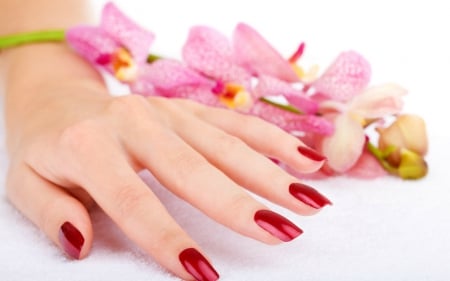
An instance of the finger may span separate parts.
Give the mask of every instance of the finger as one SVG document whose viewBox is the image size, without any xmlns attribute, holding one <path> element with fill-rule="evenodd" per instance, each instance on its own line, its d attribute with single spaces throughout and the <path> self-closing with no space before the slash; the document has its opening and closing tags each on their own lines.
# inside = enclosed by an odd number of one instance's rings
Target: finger
<svg viewBox="0 0 450 281">
<path fill-rule="evenodd" d="M 239 139 L 226 133 L 221 130 L 206 123 L 192 115 L 186 114 L 179 114 L 174 118 L 178 118 L 175 130 L 185 141 L 204 156 L 211 163 L 223 171 L 236 182 L 257 194 L 301 214 L 310 215 L 315 213 L 326 205 L 331 204 L 329 200 L 314 189 L 299 182 L 298 179 L 290 175 L 267 158 L 249 147 L 248 145 Z M 202 132 L 201 136 L 192 132 Z M 248 131 L 252 131 L 252 127 L 248 127 Z"/>
<path fill-rule="evenodd" d="M 190 203 L 218 222 L 242 234 L 270 244 L 280 243 L 282 241 L 290 241 L 302 233 L 301 229 L 283 217 L 267 210 L 267 207 L 257 201 L 238 185 L 231 180 L 171 131 L 165 128 L 150 127 L 146 128 L 142 126 L 138 129 L 128 125 L 128 137 L 125 141 L 125 146 L 139 162 L 149 169 L 161 183 L 177 195 Z"/>
<path fill-rule="evenodd" d="M 125 153 L 115 140 L 106 135 L 96 133 L 85 128 L 75 128 L 65 133 L 64 139 L 69 143 L 63 144 L 62 149 L 70 152 L 65 160 L 71 164 L 71 172 L 68 177 L 74 179 L 78 179 L 77 184 L 84 187 L 94 199 L 99 206 L 105 211 L 130 239 L 152 256 L 163 266 L 185 280 L 191 280 L 193 276 L 199 280 L 217 280 L 218 274 L 200 251 L 198 246 L 181 228 L 169 214 L 165 208 L 132 168 L 125 157 Z M 81 141 L 73 136 L 81 136 L 79 132 L 72 131 L 82 130 L 85 139 Z M 97 148 L 100 143 L 103 149 Z"/>
<path fill-rule="evenodd" d="M 282 161 L 300 173 L 311 173 L 320 169 L 327 158 L 307 146 L 302 141 L 278 127 L 263 120 L 257 117 L 237 113 L 226 109 L 208 107 L 193 102 L 181 101 L 184 107 L 188 107 L 195 111 L 197 116 L 204 121 L 223 130 L 229 134 L 237 137 L 242 140 L 255 150 L 269 157 Z"/>
<path fill-rule="evenodd" d="M 91 248 L 93 235 L 91 222 L 88 214 L 82 203 L 65 192 L 64 189 L 46 180 L 36 173 L 26 165 L 23 164 L 12 169 L 8 177 L 7 188 L 7 195 L 11 202 L 28 218 L 44 232 L 57 245 L 68 255 L 73 258 L 78 259 L 85 258 Z"/>
</svg>

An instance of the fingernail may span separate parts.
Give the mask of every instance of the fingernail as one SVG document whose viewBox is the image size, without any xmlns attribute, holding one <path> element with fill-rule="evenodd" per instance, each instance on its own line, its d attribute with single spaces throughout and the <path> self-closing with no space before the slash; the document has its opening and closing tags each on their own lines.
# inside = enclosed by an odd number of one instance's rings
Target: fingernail
<svg viewBox="0 0 450 281">
<path fill-rule="evenodd" d="M 290 221 L 284 217 L 274 212 L 267 210 L 260 210 L 255 213 L 254 218 L 255 222 L 262 228 L 274 236 L 283 241 L 287 242 L 292 240 L 304 232 L 298 227 Z"/>
<path fill-rule="evenodd" d="M 198 281 L 214 281 L 218 279 L 220 275 L 216 271 L 212 266 L 200 252 L 193 248 L 188 248 L 184 250 L 179 254 L 179 259 L 184 268 Z"/>
<path fill-rule="evenodd" d="M 314 208 L 319 209 L 325 206 L 326 205 L 332 205 L 332 202 L 313 188 L 307 185 L 299 183 L 293 183 L 289 186 L 289 190 L 290 194 L 299 200 L 308 205 Z"/>
<path fill-rule="evenodd" d="M 67 254 L 73 258 L 79 259 L 80 255 L 81 249 L 84 243 L 84 239 L 81 233 L 69 222 L 65 222 L 60 228 L 58 237 L 61 245 L 64 249 Z"/>
<path fill-rule="evenodd" d="M 314 161 L 318 161 L 317 162 L 326 160 L 327 158 L 323 155 L 319 153 L 315 150 L 305 146 L 300 146 L 296 149 L 298 149 L 299 153 L 308 158 Z"/>
</svg>

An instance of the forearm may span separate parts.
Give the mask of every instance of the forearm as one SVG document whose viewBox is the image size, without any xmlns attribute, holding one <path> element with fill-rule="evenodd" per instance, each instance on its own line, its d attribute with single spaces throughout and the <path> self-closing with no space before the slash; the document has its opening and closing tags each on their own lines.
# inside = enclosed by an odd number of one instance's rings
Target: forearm
<svg viewBox="0 0 450 281">
<path fill-rule="evenodd" d="M 0 55 L 0 72 L 3 80 L 1 84 L 4 88 L 5 98 L 5 119 L 8 138 L 19 134 L 20 128 L 24 121 L 29 119 L 35 110 L 46 107 L 53 97 L 45 94 L 54 94 L 58 91 L 46 91 L 45 89 L 66 83 L 90 83 L 95 87 L 103 87 L 102 80 L 99 74 L 87 63 L 73 52 L 63 43 L 43 43 L 28 45 L 5 50 Z M 65 29 L 71 26 L 89 21 L 87 1 L 75 0 L 46 0 L 34 1 L 18 0 L 10 1 L 0 0 L 0 35 L 10 34 L 20 32 L 48 29 Z M 58 95 L 68 95 L 73 93 L 61 91 Z"/>
</svg>

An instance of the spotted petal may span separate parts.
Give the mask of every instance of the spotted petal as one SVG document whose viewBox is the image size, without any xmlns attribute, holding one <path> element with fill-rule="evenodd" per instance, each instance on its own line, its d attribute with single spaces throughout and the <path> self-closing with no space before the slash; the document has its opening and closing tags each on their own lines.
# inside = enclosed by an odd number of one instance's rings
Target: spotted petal
<svg viewBox="0 0 450 281">
<path fill-rule="evenodd" d="M 298 82 L 299 80 L 295 72 L 287 60 L 282 57 L 280 53 L 273 48 L 258 32 L 248 25 L 243 23 L 241 23 L 236 26 L 233 37 L 233 48 L 235 53 L 235 57 L 238 63 L 254 75 L 267 75 L 275 77 L 288 82 Z"/>
<path fill-rule="evenodd" d="M 69 29 L 66 33 L 66 39 L 69 45 L 78 53 L 92 63 L 107 66 L 111 60 L 111 56 L 118 48 L 120 45 L 103 30 L 97 27 L 83 26 L 78 26 Z"/>
<path fill-rule="evenodd" d="M 183 59 L 188 65 L 190 67 L 216 80 L 227 82 L 231 82 L 240 84 L 248 88 L 250 81 L 250 74 L 244 69 L 238 66 L 234 61 L 232 48 L 228 38 L 216 30 L 205 26 L 196 26 L 191 28 L 187 41 L 183 48 Z"/>
<path fill-rule="evenodd" d="M 122 13 L 111 1 L 104 6 L 101 21 L 100 28 L 105 30 L 105 32 L 117 42 L 119 42 L 129 50 L 137 62 L 145 62 L 151 45 L 154 39 L 154 34 L 141 27 Z"/>
<path fill-rule="evenodd" d="M 255 29 L 244 23 L 240 23 L 235 28 L 233 36 L 233 46 L 238 63 L 254 75 L 258 76 L 263 74 L 275 77 L 288 82 L 298 82 L 299 80 L 293 69 L 287 60 L 260 35 Z"/>
<path fill-rule="evenodd" d="M 256 101 L 250 111 L 250 113 L 278 126 L 283 129 L 289 132 L 309 132 L 318 134 L 323 135 L 331 135 L 334 130 L 334 125 L 324 118 L 313 115 L 297 114 L 283 110 L 272 105 L 260 101 Z"/>
<path fill-rule="evenodd" d="M 257 85 L 254 90 L 254 94 L 255 98 L 267 96 L 278 96 L 280 95 L 285 97 L 289 103 L 300 110 L 304 113 L 309 114 L 315 114 L 319 107 L 317 102 L 312 100 L 301 91 L 292 87 L 292 85 L 288 83 L 278 79 L 265 75 L 260 77 Z"/>
<path fill-rule="evenodd" d="M 211 88 L 215 85 L 212 81 L 202 76 L 179 61 L 170 59 L 160 59 L 142 68 L 142 72 L 139 78 L 141 80 L 146 80 L 157 88 L 169 91 L 177 88 L 186 86 L 199 87 L 207 87 Z"/>
<path fill-rule="evenodd" d="M 361 93 L 368 84 L 370 80 L 371 70 L 370 65 L 366 59 L 354 51 L 348 51 L 340 54 L 337 58 L 324 73 L 323 75 L 312 84 L 317 91 L 319 93 L 331 99 L 339 101 L 348 101 L 352 98 Z"/>
</svg>

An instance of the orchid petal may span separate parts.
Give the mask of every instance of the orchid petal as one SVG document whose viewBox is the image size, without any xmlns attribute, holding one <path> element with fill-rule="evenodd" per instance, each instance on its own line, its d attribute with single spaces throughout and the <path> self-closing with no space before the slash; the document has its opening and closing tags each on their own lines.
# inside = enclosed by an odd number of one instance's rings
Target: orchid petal
<svg viewBox="0 0 450 281">
<path fill-rule="evenodd" d="M 66 39 L 69 45 L 78 53 L 92 63 L 99 65 L 109 65 L 112 55 L 119 47 L 118 43 L 105 32 L 99 28 L 87 26 L 78 26 L 68 30 L 66 33 Z M 112 69 L 107 69 L 108 71 L 112 71 Z"/>
<path fill-rule="evenodd" d="M 289 62 L 280 55 L 258 32 L 248 25 L 241 23 L 236 26 L 233 37 L 233 46 L 235 54 L 235 58 L 239 64 L 245 68 L 251 73 L 258 76 L 265 74 L 275 77 L 288 82 L 298 82 L 299 79 Z"/>
<path fill-rule="evenodd" d="M 349 176 L 357 178 L 366 179 L 371 179 L 376 178 L 387 175 L 386 171 L 380 164 L 376 158 L 365 149 L 353 167 L 345 173 Z"/>
<path fill-rule="evenodd" d="M 211 92 L 209 88 L 188 86 L 178 87 L 175 91 L 166 92 L 164 96 L 175 98 L 182 98 L 192 100 L 205 105 L 219 107 L 224 107 L 219 101 L 216 95 Z"/>
<path fill-rule="evenodd" d="M 235 64 L 233 57 L 233 52 L 229 41 L 226 36 L 225 36 L 216 30 L 205 26 L 197 26 L 192 28 L 191 29 L 187 41 L 183 47 L 183 58 L 188 65 L 191 68 L 217 80 L 228 82 L 232 82 L 240 84 L 246 87 L 249 86 L 251 75 L 244 69 Z"/>
<path fill-rule="evenodd" d="M 250 113 L 278 126 L 286 131 L 291 132 L 307 132 L 316 133 L 322 135 L 331 135 L 334 130 L 333 124 L 324 118 L 313 115 L 297 114 L 287 111 L 281 109 L 269 104 L 257 100 L 253 106 L 250 111 Z"/>
<path fill-rule="evenodd" d="M 292 87 L 292 85 L 288 83 L 278 79 L 265 75 L 260 77 L 258 83 L 255 88 L 254 91 L 255 98 L 267 96 L 276 96 L 280 95 L 285 97 L 290 104 L 300 110 L 304 113 L 309 114 L 313 114 L 317 112 L 318 108 L 318 103 L 312 100 L 302 92 Z"/>
<path fill-rule="evenodd" d="M 100 27 L 105 30 L 108 34 L 118 42 L 119 42 L 130 51 L 134 58 L 138 62 L 145 62 L 151 45 L 154 39 L 154 34 L 141 27 L 122 13 L 111 1 L 105 5 L 103 9 Z"/>
<path fill-rule="evenodd" d="M 374 86 L 366 89 L 361 95 L 355 97 L 350 103 L 349 110 L 356 113 L 364 118 L 378 118 L 399 113 L 403 107 L 403 102 L 402 97 L 407 94 L 407 90 L 395 84 L 390 83 L 378 86 Z"/>
<path fill-rule="evenodd" d="M 188 67 L 182 63 L 176 60 L 166 59 L 160 59 L 148 65 L 142 66 L 140 77 L 140 80 L 145 80 L 152 84 L 157 88 L 167 90 L 172 90 L 179 87 L 190 86 L 196 87 L 205 86 L 210 88 L 214 87 L 214 83 Z"/>
<path fill-rule="evenodd" d="M 327 165 L 332 169 L 337 172 L 343 173 L 350 169 L 358 160 L 362 152 L 365 141 L 364 131 L 359 123 L 346 114 L 340 114 L 334 119 L 335 131 L 332 136 L 324 138 L 322 143 L 321 152 L 328 158 Z"/>
<path fill-rule="evenodd" d="M 347 101 L 361 93 L 368 84 L 370 80 L 371 70 L 370 65 L 366 59 L 357 53 L 352 51 L 351 51 L 341 53 L 325 72 L 322 76 L 315 81 L 312 85 L 318 92 L 334 100 L 343 101 Z"/>
</svg>

